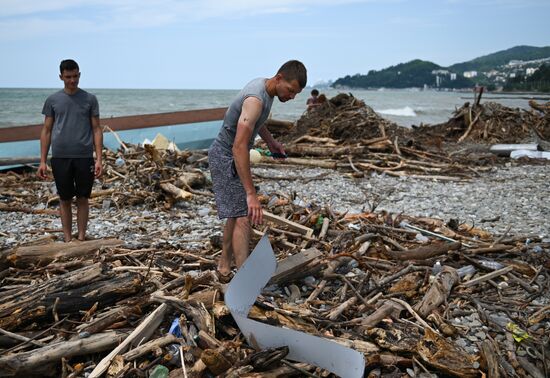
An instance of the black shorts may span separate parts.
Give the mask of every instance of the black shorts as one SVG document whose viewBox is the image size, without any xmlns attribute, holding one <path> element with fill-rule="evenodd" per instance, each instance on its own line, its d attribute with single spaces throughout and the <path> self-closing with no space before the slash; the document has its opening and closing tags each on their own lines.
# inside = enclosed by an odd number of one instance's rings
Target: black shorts
<svg viewBox="0 0 550 378">
<path fill-rule="evenodd" d="M 61 200 L 70 200 L 75 196 L 88 198 L 90 197 L 94 179 L 94 168 L 95 164 L 93 158 L 51 158 L 51 166 L 58 193 Z"/>
</svg>

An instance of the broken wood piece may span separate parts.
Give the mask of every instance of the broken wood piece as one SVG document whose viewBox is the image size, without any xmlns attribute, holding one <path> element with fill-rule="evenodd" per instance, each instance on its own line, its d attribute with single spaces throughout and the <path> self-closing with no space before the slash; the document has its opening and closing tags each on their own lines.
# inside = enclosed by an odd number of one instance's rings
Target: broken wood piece
<svg viewBox="0 0 550 378">
<path fill-rule="evenodd" d="M 430 287 L 420 302 L 418 302 L 413 308 L 418 312 L 420 316 L 424 317 L 428 316 L 431 312 L 444 302 L 446 302 L 452 287 L 459 281 L 459 277 L 455 269 L 451 267 L 444 266 L 442 270 L 435 278 Z"/>
<path fill-rule="evenodd" d="M 41 372 L 41 367 L 47 367 L 49 363 L 60 361 L 62 357 L 68 358 L 83 355 L 102 352 L 116 345 L 125 338 L 125 334 L 118 332 L 110 331 L 104 333 L 93 335 L 87 338 L 65 341 L 61 341 L 41 347 L 41 348 L 0 357 L 0 376 L 24 376 L 28 373 L 36 374 Z"/>
<path fill-rule="evenodd" d="M 278 216 L 266 211 L 263 211 L 263 216 L 265 220 L 270 221 L 276 224 L 289 227 L 291 229 L 310 238 L 313 234 L 314 230 L 308 227 L 304 226 L 300 224 L 286 219 L 280 216 Z"/>
<path fill-rule="evenodd" d="M 323 255 L 320 251 L 315 248 L 311 248 L 293 255 L 286 258 L 282 260 L 277 263 L 277 268 L 270 281 L 271 284 L 279 284 L 285 282 L 288 277 L 301 270 L 307 265 L 314 260 L 318 259 Z"/>
<path fill-rule="evenodd" d="M 128 347 L 134 343 L 140 343 L 144 340 L 146 340 L 152 335 L 163 320 L 165 314 L 169 306 L 163 303 L 141 322 L 139 326 L 121 343 L 104 358 L 100 362 L 90 374 L 88 378 L 98 378 L 103 375 L 108 368 L 115 356 L 125 351 Z"/>
<path fill-rule="evenodd" d="M 460 242 L 454 242 L 450 243 L 438 244 L 433 244 L 403 251 L 387 251 L 394 259 L 402 261 L 409 260 L 423 260 L 427 259 L 444 254 L 450 251 L 460 249 L 462 245 Z"/>
<path fill-rule="evenodd" d="M 366 317 L 361 320 L 360 325 L 360 329 L 367 330 L 377 325 L 380 321 L 394 313 L 398 313 L 402 311 L 404 307 L 394 302 L 388 301 L 384 301 L 384 303 L 380 306 L 372 313 Z"/>
<path fill-rule="evenodd" d="M 160 186 L 164 191 L 172 195 L 176 200 L 180 199 L 187 200 L 192 198 L 193 194 L 185 190 L 181 189 L 174 185 L 170 183 L 161 183 Z"/>
<path fill-rule="evenodd" d="M 125 361 L 131 361 L 136 359 L 146 354 L 155 349 L 171 343 L 179 343 L 179 339 L 174 335 L 170 333 L 164 336 L 150 341 L 135 348 L 130 350 L 124 354 L 122 356 Z"/>
<path fill-rule="evenodd" d="M 2 253 L 0 257 L 0 263 L 7 262 L 18 267 L 27 265 L 33 263 L 43 263 L 64 258 L 70 258 L 82 256 L 92 253 L 102 248 L 118 246 L 124 244 L 123 240 L 113 239 L 96 239 L 98 240 L 77 241 L 73 241 L 66 243 L 51 243 L 39 245 L 25 246 L 17 247 Z"/>
<path fill-rule="evenodd" d="M 470 280 L 461 284 L 460 286 L 463 287 L 470 287 L 478 284 L 492 279 L 499 276 L 504 275 L 509 272 L 513 270 L 513 266 L 509 266 L 492 272 L 482 276 L 475 279 Z"/>
</svg>

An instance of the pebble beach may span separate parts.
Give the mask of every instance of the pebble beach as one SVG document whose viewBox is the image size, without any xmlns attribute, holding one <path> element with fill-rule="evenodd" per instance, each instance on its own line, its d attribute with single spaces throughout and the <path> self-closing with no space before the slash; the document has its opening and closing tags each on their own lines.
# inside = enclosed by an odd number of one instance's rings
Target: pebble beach
<svg viewBox="0 0 550 378">
<path fill-rule="evenodd" d="M 509 227 L 508 235 L 531 235 L 550 239 L 550 186 L 547 181 L 550 174 L 550 165 L 525 165 L 513 162 L 490 170 L 470 180 L 451 182 L 410 178 L 398 178 L 376 173 L 360 178 L 321 168 L 305 168 L 284 166 L 252 168 L 258 177 L 255 181 L 263 194 L 270 195 L 279 193 L 293 197 L 303 205 L 314 203 L 320 206 L 330 206 L 333 211 L 353 213 L 366 212 L 371 210 L 422 217 L 438 218 L 447 222 L 454 219 L 497 235 L 504 234 Z M 91 208 L 88 237 L 93 238 L 117 237 L 132 246 L 165 243 L 183 248 L 200 248 L 214 234 L 221 234 L 222 222 L 218 219 L 213 198 L 196 196 L 193 200 L 179 203 L 171 211 L 156 211 L 143 206 L 119 211 L 114 207 L 104 208 Z M 50 235 L 61 238 L 61 224 L 58 216 L 42 214 L 28 214 L 20 212 L 2 212 L 0 219 L 0 248 L 8 248 L 31 240 Z M 43 182 L 44 191 L 51 190 L 51 183 Z M 44 204 L 37 204 L 35 208 L 44 208 Z"/>
</svg>

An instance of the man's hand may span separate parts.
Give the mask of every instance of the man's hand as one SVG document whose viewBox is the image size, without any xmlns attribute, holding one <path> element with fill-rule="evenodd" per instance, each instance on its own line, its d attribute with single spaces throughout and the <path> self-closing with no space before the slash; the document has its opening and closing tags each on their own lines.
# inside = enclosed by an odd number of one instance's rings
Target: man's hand
<svg viewBox="0 0 550 378">
<path fill-rule="evenodd" d="M 103 168 L 102 170 L 102 165 L 101 161 L 97 160 L 96 160 L 95 164 L 94 171 L 95 178 L 99 178 L 102 174 Z"/>
<path fill-rule="evenodd" d="M 252 224 L 261 224 L 263 220 L 263 213 L 261 205 L 256 195 L 257 194 L 248 194 L 247 197 L 248 213 L 248 217 L 249 217 Z"/>
<path fill-rule="evenodd" d="M 48 177 L 47 173 L 48 169 L 47 164 L 41 162 L 38 169 L 37 174 L 39 178 L 43 179 L 47 179 Z"/>
<path fill-rule="evenodd" d="M 268 147 L 271 153 L 273 154 L 277 154 L 280 156 L 286 156 L 286 153 L 282 144 L 279 142 L 275 140 L 268 144 Z"/>
</svg>

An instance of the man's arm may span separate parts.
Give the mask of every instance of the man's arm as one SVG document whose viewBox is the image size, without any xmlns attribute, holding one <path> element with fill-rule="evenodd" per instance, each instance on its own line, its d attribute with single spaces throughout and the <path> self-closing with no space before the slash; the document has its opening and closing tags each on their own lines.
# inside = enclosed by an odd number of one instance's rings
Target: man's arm
<svg viewBox="0 0 550 378">
<path fill-rule="evenodd" d="M 41 131 L 40 142 L 40 164 L 38 169 L 37 174 L 40 178 L 45 179 L 47 178 L 47 157 L 51 142 L 51 137 L 54 120 L 54 118 L 50 116 L 45 117 L 44 125 Z"/>
<path fill-rule="evenodd" d="M 103 137 L 103 133 L 100 124 L 99 116 L 92 116 L 91 119 L 92 130 L 93 134 L 94 146 L 96 157 L 94 172 L 96 178 L 101 176 L 102 172 L 102 159 Z"/>
<path fill-rule="evenodd" d="M 259 133 L 260 137 L 265 141 L 269 149 L 272 153 L 277 153 L 282 155 L 286 155 L 283 145 L 276 140 L 274 138 L 265 125 L 265 124 L 260 127 Z"/>
<path fill-rule="evenodd" d="M 258 224 L 262 222 L 263 215 L 260 202 L 257 197 L 250 169 L 249 142 L 254 130 L 254 126 L 261 114 L 262 104 L 260 100 L 254 97 L 249 97 L 244 100 L 240 117 L 238 121 L 236 135 L 232 150 L 233 155 L 237 172 L 245 190 L 247 198 L 248 214 L 253 224 Z"/>
</svg>

